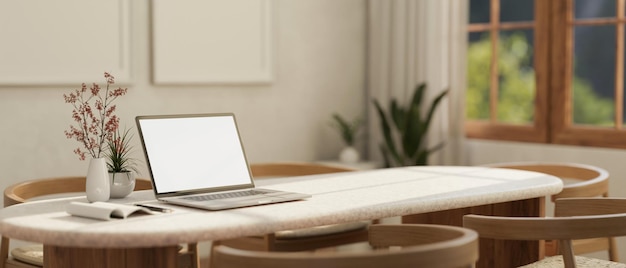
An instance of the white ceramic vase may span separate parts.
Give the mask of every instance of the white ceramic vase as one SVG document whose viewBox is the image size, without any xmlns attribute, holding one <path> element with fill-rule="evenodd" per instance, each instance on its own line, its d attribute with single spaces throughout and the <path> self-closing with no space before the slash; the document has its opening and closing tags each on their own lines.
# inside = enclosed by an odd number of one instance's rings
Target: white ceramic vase
<svg viewBox="0 0 626 268">
<path fill-rule="evenodd" d="M 110 191 L 109 182 L 109 178 L 105 158 L 92 158 L 90 161 L 88 170 L 86 178 L 86 197 L 89 202 L 104 201 L 109 200 Z"/>
<path fill-rule="evenodd" d="M 340 162 L 347 163 L 355 163 L 359 162 L 360 158 L 360 156 L 359 152 L 355 148 L 351 146 L 347 146 L 340 152 L 339 157 Z"/>
<path fill-rule="evenodd" d="M 109 172 L 108 174 L 110 185 L 110 198 L 123 198 L 127 196 L 134 190 L 135 186 L 135 173 L 130 171 L 125 172 Z"/>
</svg>

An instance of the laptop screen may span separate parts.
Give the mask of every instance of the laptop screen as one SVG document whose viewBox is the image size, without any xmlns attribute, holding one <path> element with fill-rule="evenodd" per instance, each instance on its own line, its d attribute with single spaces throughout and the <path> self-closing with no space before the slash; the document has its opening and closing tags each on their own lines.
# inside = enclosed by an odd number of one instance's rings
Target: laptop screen
<svg viewBox="0 0 626 268">
<path fill-rule="evenodd" d="M 236 124 L 234 114 L 208 114 L 205 115 L 149 116 L 138 116 L 136 120 L 154 185 L 156 194 L 204 190 L 210 188 L 221 188 L 244 185 L 251 186 L 252 181 Z"/>
</svg>

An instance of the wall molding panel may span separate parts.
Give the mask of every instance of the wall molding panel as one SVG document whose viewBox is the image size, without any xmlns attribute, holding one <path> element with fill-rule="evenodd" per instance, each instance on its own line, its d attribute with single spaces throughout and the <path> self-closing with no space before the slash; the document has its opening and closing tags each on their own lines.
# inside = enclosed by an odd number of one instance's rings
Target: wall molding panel
<svg viewBox="0 0 626 268">
<path fill-rule="evenodd" d="M 272 0 L 251 1 L 245 0 L 218 1 L 214 0 L 181 0 L 179 1 L 152 1 L 152 64 L 153 83 L 158 84 L 243 84 L 270 83 L 273 79 L 273 45 Z"/>
<path fill-rule="evenodd" d="M 0 35 L 3 39 L 0 43 L 0 85 L 70 85 L 104 81 L 103 72 L 111 72 L 116 78 L 116 82 L 129 83 L 131 75 L 130 0 L 105 1 L 89 0 L 80 1 L 66 0 L 57 0 L 53 1 L 0 1 Z"/>
</svg>

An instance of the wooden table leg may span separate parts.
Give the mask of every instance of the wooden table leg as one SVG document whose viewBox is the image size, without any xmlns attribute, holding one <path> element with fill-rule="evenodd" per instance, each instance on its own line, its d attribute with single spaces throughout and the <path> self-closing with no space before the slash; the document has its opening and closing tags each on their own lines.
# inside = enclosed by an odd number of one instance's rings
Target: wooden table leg
<svg viewBox="0 0 626 268">
<path fill-rule="evenodd" d="M 91 248 L 63 247 L 46 245 L 44 247 L 44 267 L 50 268 L 59 267 L 80 267 L 103 268 L 138 268 L 143 267 L 166 268 L 172 268 L 176 267 L 177 259 L 178 246 L 173 246 L 149 248 L 131 248 L 127 249 Z"/>
<path fill-rule="evenodd" d="M 443 224 L 449 225 L 462 226 L 462 215 L 471 214 L 503 216 L 545 216 L 544 206 L 545 198 L 531 199 L 458 209 L 429 213 L 404 216 L 401 221 L 404 223 L 420 223 Z M 543 258 L 544 250 L 544 245 L 543 241 L 518 241 L 485 239 L 481 238 L 479 243 L 480 245 L 480 257 L 476 267 L 516 267 L 531 263 Z"/>
</svg>

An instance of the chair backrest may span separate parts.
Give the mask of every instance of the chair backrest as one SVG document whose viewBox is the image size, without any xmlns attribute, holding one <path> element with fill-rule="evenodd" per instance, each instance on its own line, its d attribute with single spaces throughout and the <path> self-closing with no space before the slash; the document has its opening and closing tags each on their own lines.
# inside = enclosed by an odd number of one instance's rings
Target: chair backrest
<svg viewBox="0 0 626 268">
<path fill-rule="evenodd" d="M 598 215 L 611 214 L 626 213 L 626 198 L 619 198 L 564 198 L 556 200 L 555 212 L 555 216 L 560 217 L 580 216 L 589 215 Z"/>
<path fill-rule="evenodd" d="M 575 267 L 572 239 L 584 239 L 602 237 L 625 236 L 626 232 L 626 198 L 576 198 L 574 199 L 557 199 L 555 209 L 562 215 L 580 215 L 582 211 L 586 211 L 593 215 L 549 218 L 541 217 L 507 217 L 472 215 L 465 215 L 463 219 L 464 227 L 472 229 L 478 232 L 480 237 L 510 240 L 549 240 L 553 239 L 559 241 L 559 248 L 563 257 L 566 267 Z M 584 204 L 585 209 L 581 209 L 577 206 Z"/>
<path fill-rule="evenodd" d="M 553 163 L 531 162 L 514 162 L 510 163 L 501 163 L 488 165 L 492 167 L 508 168 L 540 172 L 552 175 L 563 179 L 564 183 L 563 189 L 560 193 L 552 195 L 550 199 L 553 202 L 560 198 L 583 197 L 608 197 L 609 185 L 609 173 L 604 169 L 595 166 L 575 163 Z M 574 241 L 575 247 L 577 253 L 587 253 L 607 250 L 611 261 L 619 261 L 619 255 L 616 242 L 614 238 L 597 238 L 595 239 Z M 548 241 L 546 244 L 546 255 L 553 255 L 557 253 L 555 243 Z M 587 212 L 580 211 L 581 215 L 588 215 Z M 556 212 L 554 215 L 559 216 Z"/>
<path fill-rule="evenodd" d="M 11 185 L 4 190 L 4 205 L 5 207 L 25 202 L 29 199 L 48 195 L 68 193 L 85 192 L 85 177 L 59 177 L 53 178 L 39 179 L 21 182 Z M 143 190 L 152 189 L 151 182 L 144 179 L 136 179 L 135 190 Z"/>
<path fill-rule="evenodd" d="M 321 174 L 341 172 L 355 171 L 355 169 L 313 163 L 299 162 L 276 162 L 274 163 L 261 163 L 251 164 L 250 167 L 252 174 L 254 178 L 271 177 L 276 177 L 299 176 Z"/>
<path fill-rule="evenodd" d="M 573 163 L 552 163 L 530 162 L 515 162 L 511 163 L 501 163 L 487 165 L 491 167 L 506 168 L 533 171 L 545 173 L 567 180 L 575 180 L 575 182 L 565 184 L 562 191 L 557 194 L 551 196 L 552 202 L 558 198 L 581 197 L 597 197 L 599 196 L 608 197 L 609 183 L 609 173 L 604 169 L 595 166 Z"/>
<path fill-rule="evenodd" d="M 474 231 L 459 227 L 438 225 L 408 224 L 400 225 L 370 225 L 370 243 L 376 250 L 351 251 L 305 252 L 290 253 L 282 252 L 268 252 L 241 250 L 220 245 L 215 248 L 213 257 L 215 267 L 230 267 L 234 268 L 245 267 L 270 267 L 274 268 L 299 267 L 392 267 L 431 267 L 435 268 L 466 267 L 473 267 L 478 258 L 478 246 L 477 235 Z M 381 250 L 391 246 L 401 246 L 399 250 Z"/>
</svg>

